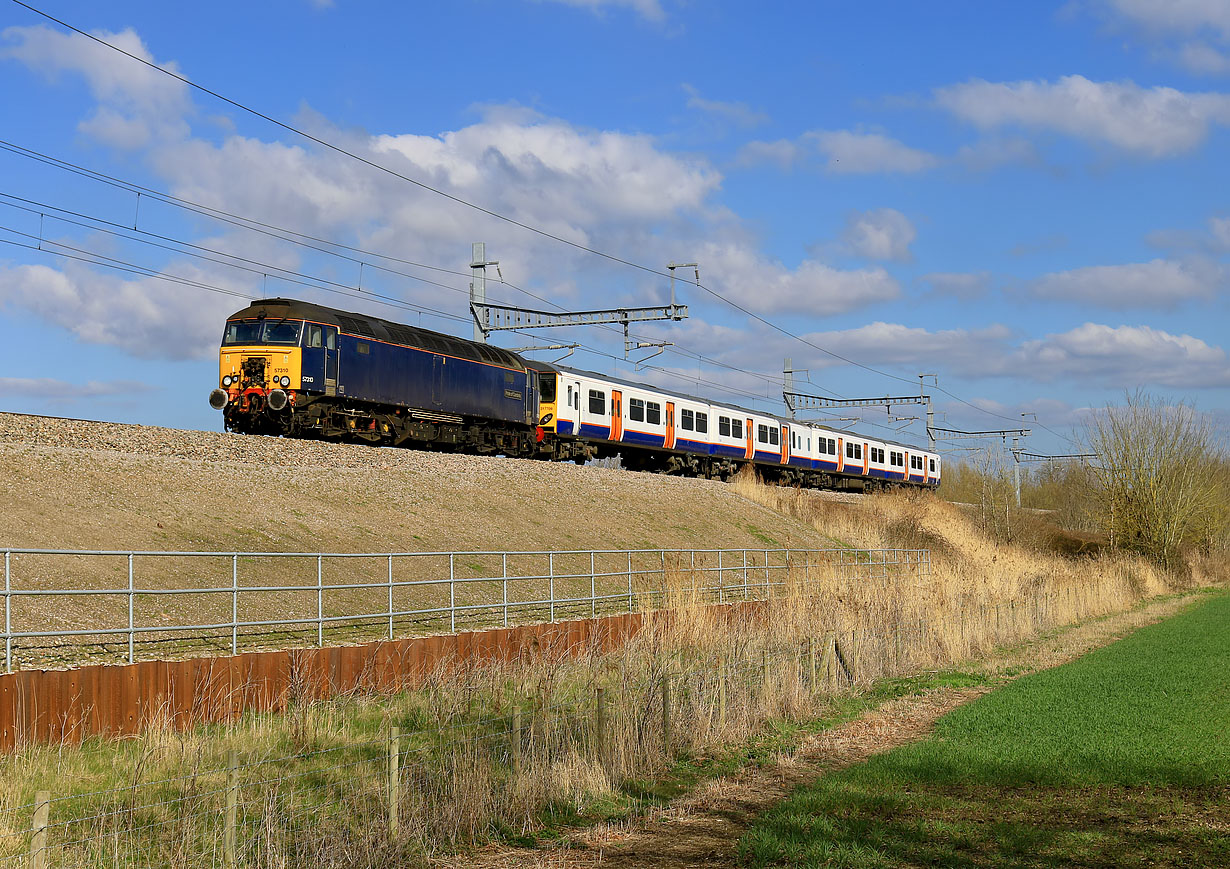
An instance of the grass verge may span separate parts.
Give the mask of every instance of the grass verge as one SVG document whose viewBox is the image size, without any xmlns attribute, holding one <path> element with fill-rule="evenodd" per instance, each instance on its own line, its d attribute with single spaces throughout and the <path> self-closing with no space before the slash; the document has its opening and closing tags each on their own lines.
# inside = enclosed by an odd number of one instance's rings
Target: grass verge
<svg viewBox="0 0 1230 869">
<path fill-rule="evenodd" d="M 1230 852 L 1230 826 L 1225 808 L 1230 778 L 1230 742 L 1225 727 L 1230 711 L 1225 673 L 1230 671 L 1230 596 L 1222 594 L 1189 611 L 1061 667 L 1027 676 L 943 718 L 931 739 L 880 756 L 803 788 L 762 818 L 740 841 L 740 855 L 753 866 L 1091 866 L 1221 866 Z"/>
</svg>

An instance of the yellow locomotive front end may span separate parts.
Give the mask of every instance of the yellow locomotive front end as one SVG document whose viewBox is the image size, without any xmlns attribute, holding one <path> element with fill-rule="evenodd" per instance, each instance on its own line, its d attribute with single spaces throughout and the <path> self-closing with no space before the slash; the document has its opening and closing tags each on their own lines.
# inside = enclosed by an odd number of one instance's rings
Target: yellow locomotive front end
<svg viewBox="0 0 1230 869">
<path fill-rule="evenodd" d="M 270 317 L 232 319 L 227 322 L 219 357 L 219 386 L 210 394 L 210 405 L 225 412 L 227 429 L 252 433 L 284 431 L 287 420 L 282 417 L 293 411 L 297 396 L 302 388 L 302 351 L 300 343 L 305 321 Z"/>
</svg>

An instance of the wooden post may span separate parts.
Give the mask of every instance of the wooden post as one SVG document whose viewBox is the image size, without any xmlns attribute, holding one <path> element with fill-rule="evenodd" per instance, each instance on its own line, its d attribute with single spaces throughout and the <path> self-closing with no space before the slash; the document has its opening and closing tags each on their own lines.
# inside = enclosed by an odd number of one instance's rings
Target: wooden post
<svg viewBox="0 0 1230 869">
<path fill-rule="evenodd" d="M 595 693 L 595 732 L 596 750 L 600 764 L 606 769 L 610 767 L 611 753 L 608 745 L 607 734 L 607 714 L 605 698 L 605 687 L 597 686 Z"/>
<path fill-rule="evenodd" d="M 36 796 L 32 827 L 32 833 L 30 857 L 30 869 L 46 869 L 48 864 L 47 853 L 47 828 L 49 823 L 50 791 L 37 791 Z"/>
<path fill-rule="evenodd" d="M 807 653 L 809 665 L 809 671 L 810 675 L 808 684 L 811 692 L 814 693 L 818 690 L 817 679 L 817 661 L 814 637 L 809 636 L 807 643 Z"/>
<path fill-rule="evenodd" d="M 763 659 L 763 694 L 764 702 L 767 703 L 770 696 L 770 652 L 766 649 L 762 651 Z"/>
<path fill-rule="evenodd" d="M 388 826 L 390 838 L 395 840 L 399 832 L 400 750 L 400 728 L 393 725 L 390 729 L 387 764 L 388 782 Z"/>
<path fill-rule="evenodd" d="M 664 672 L 662 680 L 662 730 L 664 751 L 668 757 L 672 755 L 673 736 L 671 714 L 671 676 L 669 672 Z"/>
<path fill-rule="evenodd" d="M 520 706 L 514 706 L 512 712 L 512 726 L 511 759 L 512 770 L 514 775 L 519 774 L 521 769 L 521 759 L 523 736 L 522 711 Z"/>
<path fill-rule="evenodd" d="M 223 862 L 226 869 L 237 869 L 237 831 L 238 799 L 238 765 L 236 752 L 232 749 L 228 756 L 226 802 L 223 841 Z"/>
<path fill-rule="evenodd" d="M 719 665 L 718 676 L 719 729 L 724 731 L 727 723 L 727 664 L 724 656 Z"/>
</svg>

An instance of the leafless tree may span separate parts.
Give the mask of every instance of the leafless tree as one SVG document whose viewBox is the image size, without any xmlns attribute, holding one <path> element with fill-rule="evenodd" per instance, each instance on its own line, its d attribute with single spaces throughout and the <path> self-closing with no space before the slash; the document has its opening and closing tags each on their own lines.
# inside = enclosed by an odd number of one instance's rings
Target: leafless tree
<svg viewBox="0 0 1230 869">
<path fill-rule="evenodd" d="M 1171 404 L 1142 392 L 1127 395 L 1124 405 L 1107 407 L 1089 417 L 1083 435 L 1088 449 L 1099 457 L 1092 467 L 1102 523 L 1116 546 L 1136 550 L 1171 568 L 1180 565 L 1183 549 L 1205 543 L 1224 534 L 1227 519 L 1221 471 L 1224 459 L 1214 446 L 1210 421 L 1186 403 Z"/>
</svg>

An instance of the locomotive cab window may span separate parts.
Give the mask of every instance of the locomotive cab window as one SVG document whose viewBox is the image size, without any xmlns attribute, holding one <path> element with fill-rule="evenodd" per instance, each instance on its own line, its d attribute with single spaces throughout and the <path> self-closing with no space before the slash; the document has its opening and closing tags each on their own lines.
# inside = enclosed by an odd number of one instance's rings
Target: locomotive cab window
<svg viewBox="0 0 1230 869">
<path fill-rule="evenodd" d="M 589 402 L 589 413 L 601 416 L 606 415 L 606 397 L 605 392 L 598 390 L 589 390 L 588 394 Z"/>
<path fill-rule="evenodd" d="M 688 431 L 694 431 L 695 416 L 694 411 L 687 409 L 682 409 L 680 413 L 680 424 L 682 429 Z"/>
<path fill-rule="evenodd" d="M 370 354 L 370 345 L 366 342 L 357 342 L 356 349 L 359 354 L 366 355 Z"/>
<path fill-rule="evenodd" d="M 223 345 L 263 344 L 298 345 L 304 322 L 284 319 L 275 320 L 271 319 L 229 321 L 224 332 Z"/>
<path fill-rule="evenodd" d="M 307 324 L 304 346 L 308 348 L 322 348 L 323 344 L 323 328 L 317 324 Z"/>
<path fill-rule="evenodd" d="M 630 398 L 628 404 L 628 415 L 630 420 L 638 422 L 643 422 L 645 418 L 645 404 L 644 400 L 635 398 Z"/>
<path fill-rule="evenodd" d="M 554 373 L 540 373 L 539 378 L 539 394 L 541 402 L 552 403 L 556 401 L 556 377 Z"/>
</svg>

